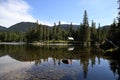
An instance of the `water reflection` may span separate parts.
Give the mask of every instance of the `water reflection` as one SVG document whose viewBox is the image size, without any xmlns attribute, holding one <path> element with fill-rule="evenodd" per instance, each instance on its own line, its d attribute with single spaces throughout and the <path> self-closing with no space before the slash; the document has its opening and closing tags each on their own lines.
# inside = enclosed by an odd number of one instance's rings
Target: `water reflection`
<svg viewBox="0 0 120 80">
<path fill-rule="evenodd" d="M 114 75 L 117 79 L 118 80 L 120 80 L 120 60 L 111 60 L 110 63 L 110 68 L 112 71 Z"/>
<path fill-rule="evenodd" d="M 68 51 L 73 51 L 74 49 L 73 45 L 72 47 L 68 47 Z"/>
<path fill-rule="evenodd" d="M 65 64 L 72 64 L 72 60 L 66 59 L 68 60 L 63 60 L 61 61 Z"/>
<path fill-rule="evenodd" d="M 24 69 L 27 78 L 23 78 L 23 80 L 25 79 L 29 80 L 30 78 L 31 80 L 36 78 L 41 79 L 53 79 L 68 80 L 85 80 L 83 79 L 90 80 L 95 80 L 93 79 L 102 80 L 106 79 L 111 80 L 115 80 L 116 78 L 119 80 L 120 80 L 120 64 L 118 64 L 119 62 L 114 61 L 111 59 L 109 60 L 102 56 L 98 49 L 94 48 L 84 48 L 80 46 L 42 46 L 24 45 L 0 45 L 0 58 L 4 58 L 3 57 L 7 55 L 11 57 L 15 61 L 11 63 L 17 63 L 13 66 L 20 66 L 21 63 L 19 62 L 24 62 L 24 64 L 28 64 L 28 62 L 33 63 L 34 61 L 34 65 L 32 64 L 28 66 L 30 66 L 29 69 Z M 3 66 L 2 62 L 5 58 L 2 60 L 0 59 L 1 62 L 0 61 L 0 66 Z M 4 66 L 8 66 L 11 64 L 6 64 Z M 8 79 L 4 77 L 3 77 L 3 79 Z M 8 60 L 12 60 L 10 59 L 8 58 Z M 23 74 L 22 71 L 21 74 Z M 0 68 L 1 71 L 1 67 Z M 1 72 L 0 74 L 2 74 Z M 114 73 L 114 77 L 113 75 Z M 4 74 L 3 76 L 5 76 Z M 0 79 L 2 79 L 1 77 Z M 107 75 L 109 76 L 106 76 Z M 19 80 L 19 77 L 18 78 Z"/>
</svg>

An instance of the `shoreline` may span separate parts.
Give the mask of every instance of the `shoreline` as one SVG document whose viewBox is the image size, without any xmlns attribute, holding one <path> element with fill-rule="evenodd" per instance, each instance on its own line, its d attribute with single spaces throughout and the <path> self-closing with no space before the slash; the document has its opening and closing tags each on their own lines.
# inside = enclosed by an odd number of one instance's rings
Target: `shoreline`
<svg viewBox="0 0 120 80">
<path fill-rule="evenodd" d="M 5 44 L 8 45 L 6 44 L 11 45 L 15 45 L 26 44 L 26 42 L 0 42 L 0 46 L 1 44 Z"/>
<path fill-rule="evenodd" d="M 42 43 L 36 42 L 38 43 L 29 43 L 27 44 L 36 45 L 72 45 L 74 44 L 66 43 Z"/>
<path fill-rule="evenodd" d="M 67 45 L 84 45 L 79 43 L 80 42 L 73 42 L 63 41 L 59 42 L 60 41 L 56 42 L 33 42 L 29 43 L 25 42 L 0 42 L 0 45 L 3 45 L 1 44 L 6 45 L 4 44 L 9 45 L 21 45 L 25 44 L 28 45 L 26 44 L 31 45 L 62 45 L 60 46 L 64 45 L 62 46 Z"/>
<path fill-rule="evenodd" d="M 70 43 L 63 43 L 65 42 L 61 43 L 55 43 L 49 42 L 51 43 L 39 42 L 28 43 L 26 42 L 0 42 L 0 46 L 1 44 L 5 45 L 3 44 L 8 45 L 21 45 L 25 44 L 36 45 L 74 45 Z"/>
</svg>

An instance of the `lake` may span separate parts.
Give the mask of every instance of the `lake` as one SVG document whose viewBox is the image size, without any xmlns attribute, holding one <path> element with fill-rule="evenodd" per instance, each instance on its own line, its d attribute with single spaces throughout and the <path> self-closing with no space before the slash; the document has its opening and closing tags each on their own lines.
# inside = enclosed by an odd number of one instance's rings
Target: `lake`
<svg viewBox="0 0 120 80">
<path fill-rule="evenodd" d="M 5 44 L 1 44 L 0 47 L 0 80 L 120 80 L 120 60 L 116 60 L 108 57 L 103 56 L 103 53 L 100 52 L 100 50 L 94 47 L 89 48 L 83 47 L 79 46 L 81 45 L 74 46 L 76 45 L 66 45 L 62 46 L 55 45 L 45 46 L 25 45 L 27 44 L 18 45 L 20 44 L 16 45 L 8 44 L 10 45 Z"/>
</svg>

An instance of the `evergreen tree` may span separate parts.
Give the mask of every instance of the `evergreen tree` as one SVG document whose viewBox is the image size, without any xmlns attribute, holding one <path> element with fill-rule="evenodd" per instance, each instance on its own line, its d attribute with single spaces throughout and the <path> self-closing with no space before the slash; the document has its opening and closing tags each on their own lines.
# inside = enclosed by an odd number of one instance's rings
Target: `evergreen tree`
<svg viewBox="0 0 120 80">
<path fill-rule="evenodd" d="M 73 36 L 75 41 L 81 41 L 81 35 L 82 37 L 81 32 L 80 34 L 82 24 L 79 25 L 81 26 L 76 29 L 77 30 L 73 29 L 72 34 L 72 36 Z"/>
<path fill-rule="evenodd" d="M 56 35 L 57 37 L 56 30 L 56 23 L 54 23 L 52 34 L 52 39 L 55 40 L 56 40 Z"/>
<path fill-rule="evenodd" d="M 41 24 L 40 23 L 39 28 L 40 28 L 39 31 L 40 37 L 39 35 L 41 42 L 43 39 L 43 28 Z"/>
<path fill-rule="evenodd" d="M 73 34 L 71 33 L 75 32 L 73 30 L 73 26 L 71 21 L 71 24 L 69 26 L 69 32 L 68 36 L 73 37 Z"/>
<path fill-rule="evenodd" d="M 110 28 L 109 32 L 108 39 L 112 40 L 116 45 L 120 45 L 120 37 L 119 39 L 120 31 L 120 27 L 118 22 L 118 25 L 115 19 L 114 20 L 114 21 Z"/>
<path fill-rule="evenodd" d="M 46 40 L 49 41 L 49 29 L 46 25 Z"/>
<path fill-rule="evenodd" d="M 99 44 L 101 40 L 100 39 L 101 32 L 100 27 L 100 23 L 98 24 L 97 35 L 97 41 Z"/>
<path fill-rule="evenodd" d="M 95 44 L 97 39 L 97 37 L 96 39 L 97 35 L 96 24 L 95 23 L 92 19 L 91 30 L 91 38 L 92 44 Z"/>
<path fill-rule="evenodd" d="M 110 37 L 108 38 L 112 40 L 113 39 L 115 34 L 114 33 L 116 30 L 117 24 L 115 18 L 113 22 L 113 23 L 110 27 L 109 33 L 108 37 Z"/>
<path fill-rule="evenodd" d="M 83 22 L 83 26 L 85 27 L 89 27 L 88 18 L 87 11 L 85 9 L 84 13 Z"/>
<path fill-rule="evenodd" d="M 57 27 L 56 25 L 56 40 L 62 40 L 62 38 L 61 31 L 62 31 L 61 27 L 61 23 L 60 20 Z"/>
<path fill-rule="evenodd" d="M 85 9 L 84 14 L 83 21 L 83 25 L 82 23 L 80 30 L 81 29 L 80 31 L 81 35 L 81 39 L 82 43 L 86 46 L 90 46 L 90 30 L 88 20 L 87 11 Z"/>
</svg>

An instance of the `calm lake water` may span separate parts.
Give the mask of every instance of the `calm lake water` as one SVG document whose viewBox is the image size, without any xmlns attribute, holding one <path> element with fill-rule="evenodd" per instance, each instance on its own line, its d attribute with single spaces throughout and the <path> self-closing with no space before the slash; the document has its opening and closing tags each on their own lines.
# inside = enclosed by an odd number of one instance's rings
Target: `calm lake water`
<svg viewBox="0 0 120 80">
<path fill-rule="evenodd" d="M 0 47 L 0 80 L 120 80 L 120 62 L 119 60 L 115 60 L 110 58 L 106 58 L 97 48 L 85 48 L 78 46 L 42 46 L 24 45 L 5 45 L 1 44 Z"/>
</svg>

